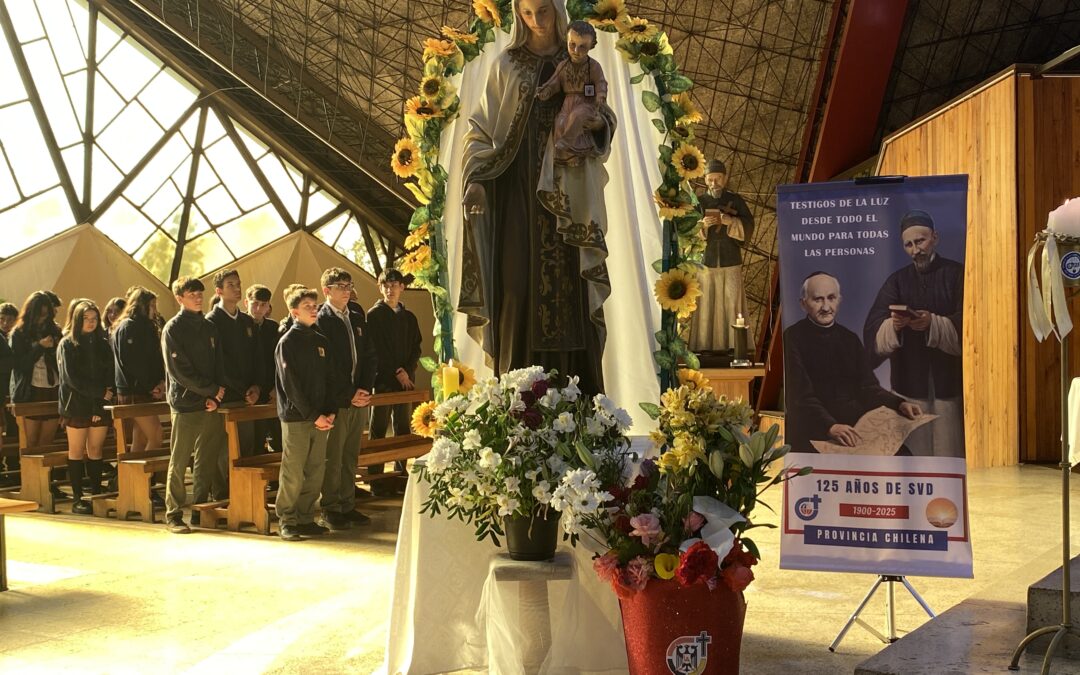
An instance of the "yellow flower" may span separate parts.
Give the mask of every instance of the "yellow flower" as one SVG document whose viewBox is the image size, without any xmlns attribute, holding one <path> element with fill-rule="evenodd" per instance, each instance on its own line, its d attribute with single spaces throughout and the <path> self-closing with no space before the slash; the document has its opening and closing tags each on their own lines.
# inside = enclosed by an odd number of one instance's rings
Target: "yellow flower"
<svg viewBox="0 0 1080 675">
<path fill-rule="evenodd" d="M 635 17 L 626 17 L 617 24 L 620 35 L 629 41 L 634 42 L 645 42 L 653 40 L 659 34 L 659 29 L 655 25 L 650 23 L 647 19 Z"/>
<path fill-rule="evenodd" d="M 663 431 L 655 430 L 650 433 L 650 439 L 655 447 L 659 450 L 667 443 L 667 435 Z"/>
<path fill-rule="evenodd" d="M 682 179 L 688 181 L 696 179 L 704 176 L 706 168 L 704 155 L 697 147 L 689 143 L 682 143 L 672 156 L 672 162 L 677 172 Z"/>
<path fill-rule="evenodd" d="M 445 58 L 454 56 L 458 49 L 454 42 L 447 40 L 441 40 L 437 38 L 429 38 L 424 41 L 423 61 L 427 61 L 436 58 Z"/>
<path fill-rule="evenodd" d="M 657 576 L 662 579 L 667 580 L 673 578 L 680 562 L 678 556 L 672 554 L 660 553 L 655 556 L 654 561 L 654 566 Z"/>
<path fill-rule="evenodd" d="M 417 173 L 421 166 L 421 153 L 420 149 L 415 142 L 407 138 L 403 138 L 396 143 L 391 163 L 391 168 L 396 175 L 401 178 L 408 178 Z"/>
<path fill-rule="evenodd" d="M 679 125 L 686 126 L 699 123 L 704 119 L 701 111 L 693 101 L 689 92 L 682 92 L 672 96 L 672 103 L 682 109 L 683 113 L 675 122 Z"/>
<path fill-rule="evenodd" d="M 626 20 L 626 10 L 624 0 L 601 0 L 593 7 L 593 15 L 587 19 L 590 23 L 597 28 L 603 29 L 615 27 Z"/>
<path fill-rule="evenodd" d="M 655 285 L 654 292 L 662 308 L 674 312 L 681 318 L 687 317 L 696 310 L 696 300 L 701 294 L 700 285 L 695 275 L 688 273 L 681 269 L 675 268 L 663 273 Z"/>
<path fill-rule="evenodd" d="M 476 378 L 475 371 L 463 363 L 456 361 L 454 365 L 459 371 L 459 392 L 466 395 L 476 383 Z M 435 377 L 438 381 L 442 381 L 443 369 L 446 364 L 440 364 L 435 372 Z"/>
<path fill-rule="evenodd" d="M 416 274 L 426 269 L 431 261 L 431 251 L 430 247 L 426 245 L 422 245 L 405 255 L 398 264 L 398 269 L 406 274 Z"/>
<path fill-rule="evenodd" d="M 493 24 L 497 27 L 502 27 L 502 21 L 499 9 L 495 0 L 473 0 L 473 6 L 476 16 L 482 21 Z"/>
<path fill-rule="evenodd" d="M 712 389 L 708 380 L 699 370 L 685 369 L 678 369 L 677 374 L 680 384 L 692 389 L 698 390 L 705 389 Z"/>
<path fill-rule="evenodd" d="M 441 77 L 435 76 L 429 76 L 422 79 L 419 90 L 421 97 L 428 101 L 437 101 L 442 99 L 445 95 L 445 82 Z"/>
<path fill-rule="evenodd" d="M 406 117 L 414 117 L 421 120 L 424 120 L 443 116 L 444 112 L 437 106 L 429 101 L 419 96 L 415 96 L 407 100 L 405 106 L 405 113 Z"/>
<path fill-rule="evenodd" d="M 430 235 L 430 221 L 422 224 L 410 233 L 405 240 L 405 247 L 410 250 L 418 247 L 427 242 Z"/>
<path fill-rule="evenodd" d="M 414 410 L 411 421 L 412 429 L 415 434 L 429 438 L 433 438 L 439 429 L 439 424 L 433 415 L 438 404 L 434 401 L 430 401 L 420 405 Z"/>
<path fill-rule="evenodd" d="M 659 193 L 654 193 L 654 201 L 659 208 L 659 215 L 664 219 L 670 219 L 687 215 L 692 211 L 692 205 L 687 202 L 681 202 L 663 197 Z"/>
<path fill-rule="evenodd" d="M 471 33 L 465 32 L 449 26 L 443 26 L 441 30 L 442 35 L 447 38 L 456 42 L 467 44 L 476 44 L 478 41 L 478 37 Z"/>
</svg>

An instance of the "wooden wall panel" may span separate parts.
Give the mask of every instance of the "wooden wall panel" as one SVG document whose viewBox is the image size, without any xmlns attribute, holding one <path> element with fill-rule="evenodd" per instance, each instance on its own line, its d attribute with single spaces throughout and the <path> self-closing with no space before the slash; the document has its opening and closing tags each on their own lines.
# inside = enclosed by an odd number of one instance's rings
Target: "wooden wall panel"
<svg viewBox="0 0 1080 675">
<path fill-rule="evenodd" d="M 1045 228 L 1048 213 L 1068 198 L 1080 196 L 1080 78 L 1063 76 L 1033 79 L 1025 74 L 1017 77 L 1019 223 L 1019 267 L 1024 268 L 1027 252 L 1036 234 Z M 1052 338 L 1041 344 L 1036 341 L 1028 326 L 1026 292 L 1021 293 L 1018 316 L 1020 329 L 1020 457 L 1022 461 L 1056 462 L 1060 457 L 1060 414 L 1059 343 Z M 1073 376 L 1080 375 L 1080 331 L 1074 330 L 1070 336 L 1071 358 L 1070 371 Z M 1074 298 L 1070 303 L 1073 320 L 1080 324 L 1080 303 Z M 1026 290 L 1026 270 L 1022 270 L 1021 288 Z"/>
<path fill-rule="evenodd" d="M 968 467 L 1009 466 L 1018 462 L 1018 326 L 1020 283 L 1018 261 L 1019 250 L 1017 210 L 1016 76 L 1009 72 L 954 103 L 884 141 L 878 173 L 914 176 L 969 174 L 964 323 L 964 352 L 965 418 Z"/>
</svg>

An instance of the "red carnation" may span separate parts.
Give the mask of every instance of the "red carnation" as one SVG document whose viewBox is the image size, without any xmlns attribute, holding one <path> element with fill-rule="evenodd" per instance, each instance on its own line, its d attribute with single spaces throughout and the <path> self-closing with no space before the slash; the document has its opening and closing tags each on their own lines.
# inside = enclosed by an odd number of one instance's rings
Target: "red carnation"
<svg viewBox="0 0 1080 675">
<path fill-rule="evenodd" d="M 629 534 L 634 529 L 630 522 L 630 517 L 624 513 L 617 516 L 613 524 L 615 529 L 625 534 Z"/>
<path fill-rule="evenodd" d="M 647 488 L 649 485 L 649 477 L 644 475 L 638 475 L 635 479 L 631 487 L 632 490 L 641 490 Z"/>
<path fill-rule="evenodd" d="M 538 399 L 543 397 L 547 392 L 550 386 L 548 380 L 539 380 L 534 382 L 531 388 L 532 394 Z"/>
<path fill-rule="evenodd" d="M 699 582 L 703 582 L 716 575 L 719 561 L 717 554 L 704 541 L 699 541 L 691 546 L 682 556 L 675 577 L 682 586 L 689 586 Z"/>
<path fill-rule="evenodd" d="M 522 400 L 527 407 L 532 407 L 536 403 L 537 399 L 536 395 L 531 391 L 525 391 L 520 394 Z"/>
<path fill-rule="evenodd" d="M 531 407 L 522 413 L 521 418 L 524 425 L 530 429 L 538 429 L 543 420 L 541 413 Z"/>
<path fill-rule="evenodd" d="M 743 548 L 741 540 L 736 538 L 732 548 L 723 561 L 723 566 L 734 565 L 741 565 L 746 567 L 750 567 L 758 563 L 758 559 L 748 551 Z"/>
<path fill-rule="evenodd" d="M 724 568 L 722 573 L 724 580 L 731 589 L 736 592 L 744 590 L 755 578 L 753 572 L 749 567 L 739 564 L 734 564 Z"/>
</svg>

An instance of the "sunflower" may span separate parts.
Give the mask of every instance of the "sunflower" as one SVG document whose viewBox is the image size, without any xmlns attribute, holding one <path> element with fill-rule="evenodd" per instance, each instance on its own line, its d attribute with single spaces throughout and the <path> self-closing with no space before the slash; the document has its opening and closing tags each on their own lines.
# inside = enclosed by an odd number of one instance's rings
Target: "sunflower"
<svg viewBox="0 0 1080 675">
<path fill-rule="evenodd" d="M 587 19 L 593 26 L 600 29 L 612 29 L 617 28 L 620 23 L 624 22 L 627 18 L 624 0 L 599 0 L 593 9 L 593 14 Z"/>
<path fill-rule="evenodd" d="M 463 363 L 455 360 L 454 365 L 459 371 L 459 392 L 466 395 L 476 383 L 476 378 L 475 371 Z M 437 381 L 442 381 L 444 364 L 440 364 L 433 375 Z"/>
<path fill-rule="evenodd" d="M 422 224 L 410 233 L 405 240 L 405 247 L 410 250 L 418 247 L 427 242 L 430 235 L 430 220 Z"/>
<path fill-rule="evenodd" d="M 414 410 L 411 421 L 412 431 L 421 436 L 429 438 L 433 438 L 440 428 L 437 420 L 435 419 L 434 414 L 437 404 L 435 401 L 430 401 L 420 405 Z"/>
<path fill-rule="evenodd" d="M 443 26 L 441 30 L 442 35 L 448 39 L 460 43 L 472 45 L 478 43 L 478 37 L 473 34 L 459 30 L 449 26 Z"/>
<path fill-rule="evenodd" d="M 429 245 L 422 245 L 406 254 L 401 260 L 398 265 L 398 269 L 405 274 L 417 274 L 427 268 L 431 260 L 431 250 Z"/>
<path fill-rule="evenodd" d="M 685 368 L 677 370 L 677 374 L 680 384 L 695 390 L 711 389 L 708 379 L 699 371 Z"/>
<path fill-rule="evenodd" d="M 684 113 L 676 120 L 677 124 L 686 126 L 699 123 L 704 119 L 701 111 L 693 101 L 688 91 L 672 95 L 672 103 L 680 108 Z"/>
<path fill-rule="evenodd" d="M 415 96 L 407 100 L 405 104 L 405 113 L 406 117 L 413 117 L 420 120 L 425 120 L 444 116 L 444 111 L 433 103 L 419 96 Z"/>
<path fill-rule="evenodd" d="M 705 159 L 702 152 L 695 146 L 689 143 L 682 143 L 672 156 L 672 162 L 678 174 L 683 180 L 688 181 L 702 177 L 705 173 Z"/>
<path fill-rule="evenodd" d="M 481 21 L 492 24 L 497 27 L 502 27 L 502 22 L 501 15 L 496 0 L 473 0 L 473 6 L 475 14 Z"/>
<path fill-rule="evenodd" d="M 625 17 L 622 21 L 617 24 L 619 32 L 621 37 L 632 42 L 637 42 L 641 43 L 653 41 L 660 31 L 657 26 L 649 22 L 647 19 L 635 17 Z"/>
<path fill-rule="evenodd" d="M 696 302 L 701 293 L 700 285 L 695 275 L 686 272 L 678 268 L 674 268 L 662 274 L 656 283 L 654 289 L 655 296 L 663 309 L 673 311 L 681 318 L 686 318 L 696 310 Z"/>
<path fill-rule="evenodd" d="M 441 40 L 437 38 L 429 38 L 424 41 L 423 61 L 427 61 L 437 58 L 445 58 L 452 57 L 458 49 L 454 42 L 447 40 Z"/>
<path fill-rule="evenodd" d="M 419 90 L 420 96 L 428 101 L 438 101 L 444 98 L 446 91 L 446 83 L 444 79 L 438 76 L 427 76 L 422 79 L 420 85 Z"/>
<path fill-rule="evenodd" d="M 654 201 L 659 208 L 659 213 L 662 219 L 671 219 L 687 215 L 692 211 L 692 205 L 663 197 L 654 192 Z"/>
<path fill-rule="evenodd" d="M 391 167 L 394 173 L 400 178 L 408 178 L 414 176 L 421 166 L 421 153 L 420 149 L 415 142 L 408 138 L 403 138 L 396 143 L 391 163 Z"/>
</svg>

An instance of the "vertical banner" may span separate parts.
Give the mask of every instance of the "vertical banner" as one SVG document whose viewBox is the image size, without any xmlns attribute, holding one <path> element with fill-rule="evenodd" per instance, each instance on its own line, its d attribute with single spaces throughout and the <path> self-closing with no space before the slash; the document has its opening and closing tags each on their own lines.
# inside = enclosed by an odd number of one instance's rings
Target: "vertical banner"
<svg viewBox="0 0 1080 675">
<path fill-rule="evenodd" d="M 972 558 L 966 494 L 962 352 L 967 176 L 939 176 L 860 184 L 845 182 L 779 186 L 777 203 L 785 377 L 785 433 L 791 447 L 786 470 L 812 465 L 814 473 L 785 482 L 780 563 L 781 568 L 902 575 L 972 577 Z"/>
</svg>

